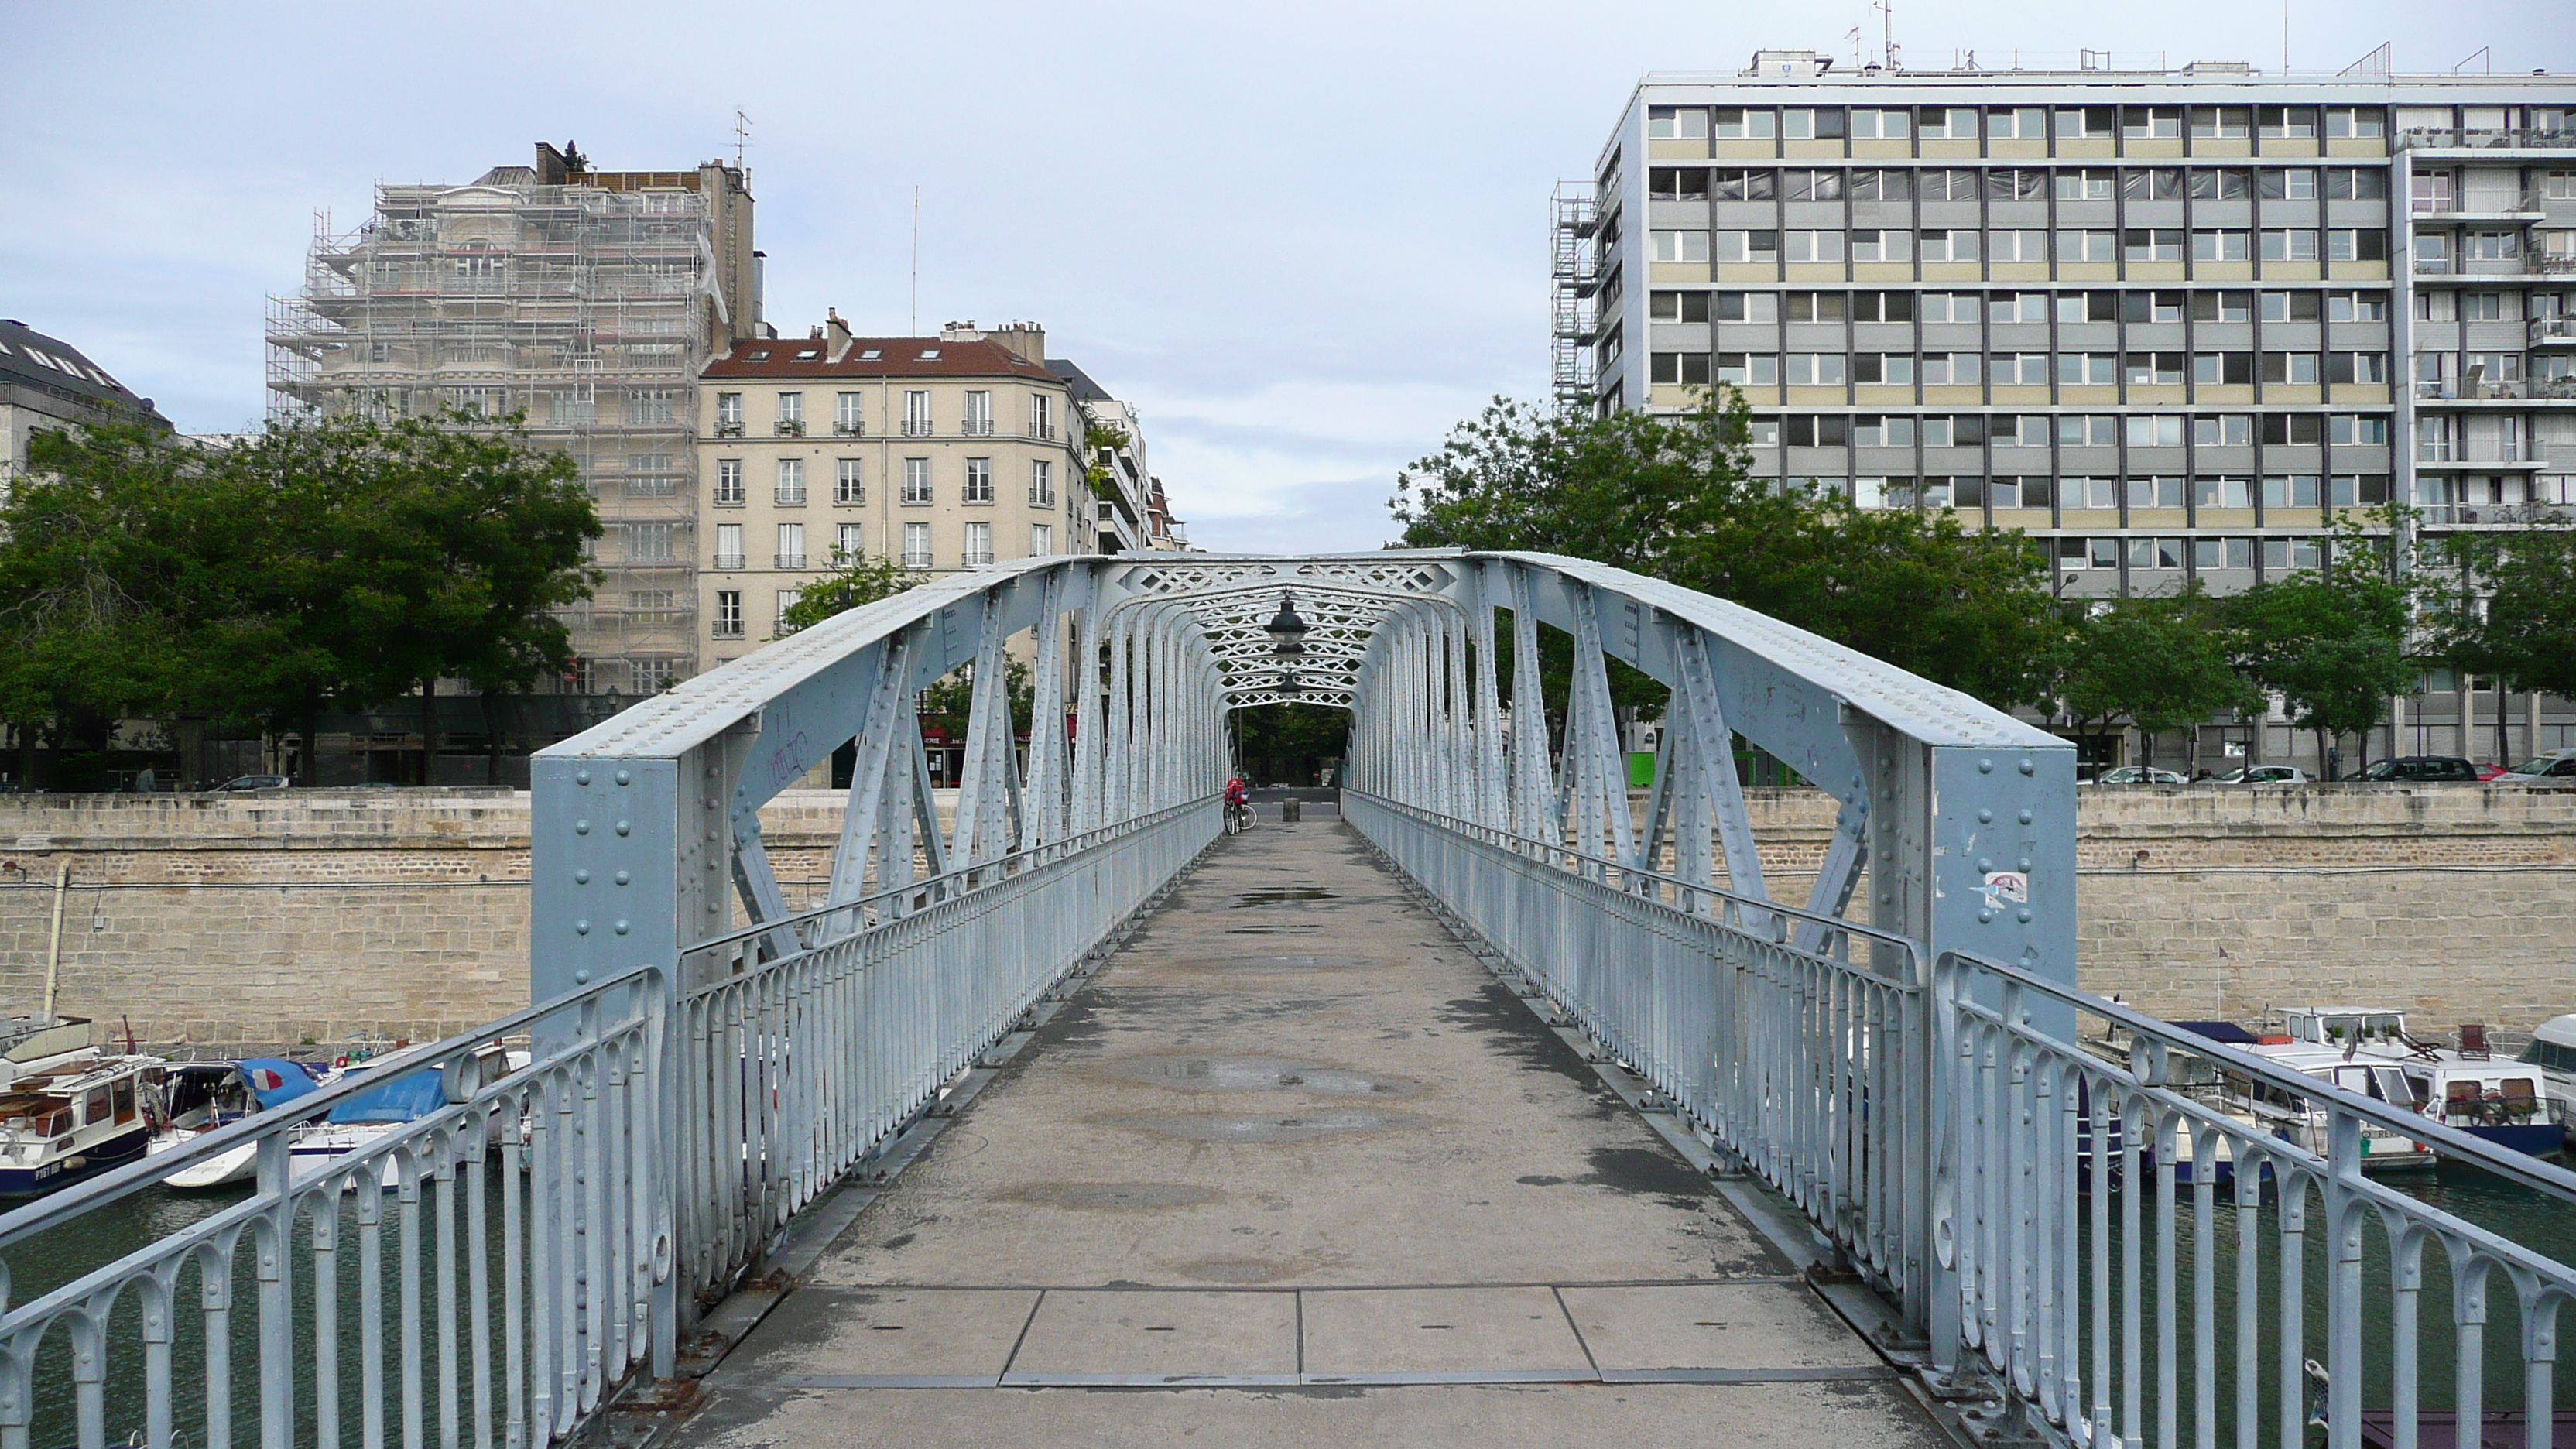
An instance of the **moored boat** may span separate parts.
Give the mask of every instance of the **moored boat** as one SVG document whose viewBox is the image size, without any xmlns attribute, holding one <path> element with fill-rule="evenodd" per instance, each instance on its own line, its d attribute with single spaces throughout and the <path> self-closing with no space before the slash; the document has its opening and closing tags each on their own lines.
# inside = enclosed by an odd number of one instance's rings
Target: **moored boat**
<svg viewBox="0 0 2576 1449">
<path fill-rule="evenodd" d="M 142 1107 L 146 1074 L 159 1072 L 165 1065 L 161 1058 L 138 1055 L 102 1056 L 85 1047 L 26 1063 L 8 1063 L 6 1086 L 0 1086 L 0 1197 L 21 1197 L 49 1192 L 142 1157 L 147 1149 L 152 1129 Z"/>
<path fill-rule="evenodd" d="M 235 1062 L 183 1063 L 167 1067 L 160 1087 L 163 1128 L 153 1135 L 148 1151 L 155 1155 L 174 1150 L 199 1137 L 262 1110 L 281 1105 L 317 1090 L 315 1079 L 303 1065 L 280 1058 L 250 1058 Z M 255 1176 L 257 1147 L 248 1143 L 181 1169 L 164 1180 L 165 1186 L 185 1190 L 201 1190 L 249 1181 Z"/>
</svg>

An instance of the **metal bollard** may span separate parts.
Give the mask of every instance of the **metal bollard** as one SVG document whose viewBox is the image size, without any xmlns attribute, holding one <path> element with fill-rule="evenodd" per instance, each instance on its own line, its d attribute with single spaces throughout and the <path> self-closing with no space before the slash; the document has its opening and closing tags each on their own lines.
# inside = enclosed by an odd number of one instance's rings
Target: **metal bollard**
<svg viewBox="0 0 2576 1449">
<path fill-rule="evenodd" d="M 1293 797 L 1282 799 L 1281 806 L 1281 824 L 1295 824 L 1301 821 L 1301 801 Z"/>
</svg>

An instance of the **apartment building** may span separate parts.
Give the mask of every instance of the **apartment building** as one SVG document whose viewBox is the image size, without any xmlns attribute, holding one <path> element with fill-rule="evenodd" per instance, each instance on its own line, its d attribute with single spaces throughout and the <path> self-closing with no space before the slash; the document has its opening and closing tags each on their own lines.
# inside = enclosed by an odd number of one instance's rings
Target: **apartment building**
<svg viewBox="0 0 2576 1449">
<path fill-rule="evenodd" d="M 0 319 L 0 492 L 4 492 L 25 465 L 29 440 L 36 431 L 63 430 L 104 422 L 140 422 L 166 431 L 172 425 L 155 410 L 151 399 L 138 396 L 68 343 L 34 330 L 16 319 Z"/>
<path fill-rule="evenodd" d="M 856 338 L 836 313 L 806 338 L 740 341 L 704 367 L 699 390 L 697 458 L 707 543 L 699 565 L 699 608 L 707 624 L 710 668 L 776 638 L 779 615 L 805 585 L 833 571 L 837 558 L 868 553 L 934 573 L 979 567 L 1003 559 L 1122 547 L 1086 484 L 1085 414 L 1066 379 L 1044 356 L 1044 330 L 1030 323 L 989 330 L 953 324 L 934 337 Z"/>
<path fill-rule="evenodd" d="M 2426 528 L 2497 528 L 2576 511 L 2576 88 L 2568 76 L 2266 76 L 2241 63 L 2198 63 L 2176 70 L 1845 72 L 1812 51 L 1765 51 L 1740 75 L 1650 74 L 1635 90 L 1587 185 L 1559 187 L 1554 213 L 1554 385 L 1560 407 L 1679 409 L 1714 382 L 1739 388 L 1753 407 L 1756 472 L 1840 491 L 1863 506 L 1938 509 L 2047 540 L 2062 593 L 2079 598 L 2172 591 L 2194 581 L 2221 593 L 2320 562 L 2332 519 L 2396 500 L 2421 506 Z M 2471 752 L 2463 681 L 2433 680 L 2455 700 L 2418 700 L 2389 731 L 2392 749 Z M 2564 701 L 2517 700 L 2517 748 L 2576 743 L 2576 719 Z M 2279 720 L 2253 748 L 2280 759 L 2302 746 Z"/>
<path fill-rule="evenodd" d="M 316 228 L 300 293 L 271 299 L 268 335 L 272 415 L 355 410 L 382 418 L 521 415 L 536 444 L 572 455 L 608 529 L 594 557 L 602 576 L 594 597 L 564 612 L 578 663 L 563 687 L 576 694 L 653 694 L 700 667 L 695 561 L 700 553 L 693 452 L 696 375 L 707 358 L 758 332 L 761 260 L 753 245 L 753 201 L 744 170 L 712 161 L 681 171 L 596 171 L 573 149 L 537 143 L 534 166 L 496 166 L 469 184 L 386 184 L 376 187 L 372 216 L 353 231 Z"/>
</svg>

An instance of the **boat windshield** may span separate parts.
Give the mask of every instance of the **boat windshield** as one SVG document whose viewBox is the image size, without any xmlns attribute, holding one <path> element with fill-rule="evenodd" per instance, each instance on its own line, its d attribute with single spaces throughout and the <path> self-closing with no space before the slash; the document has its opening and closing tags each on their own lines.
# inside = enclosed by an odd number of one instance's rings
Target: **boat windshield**
<svg viewBox="0 0 2576 1449">
<path fill-rule="evenodd" d="M 2517 1060 L 2552 1071 L 2576 1073 L 2576 1046 L 2536 1039 L 2527 1045 Z"/>
</svg>

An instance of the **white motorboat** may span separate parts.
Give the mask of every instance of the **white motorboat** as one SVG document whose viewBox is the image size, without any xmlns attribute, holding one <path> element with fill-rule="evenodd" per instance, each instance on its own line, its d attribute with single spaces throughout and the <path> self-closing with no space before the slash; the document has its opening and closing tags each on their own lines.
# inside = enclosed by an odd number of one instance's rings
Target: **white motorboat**
<svg viewBox="0 0 2576 1449">
<path fill-rule="evenodd" d="M 6 1078 L 0 1089 L 0 1198 L 47 1193 L 144 1156 L 152 1130 L 142 1107 L 146 1081 L 166 1065 L 160 1058 L 140 1055 L 103 1056 L 85 1045 L 78 1049 L 25 1062 L 0 1059 Z"/>
<path fill-rule="evenodd" d="M 2438 1046 L 2410 1034 L 2403 1012 L 2366 1008 L 2306 1008 L 2283 1012 L 2285 1031 L 2252 1049 L 2307 1073 L 2422 1114 L 2507 1149 L 2538 1156 L 2558 1151 L 2564 1140 L 2558 1118 L 2568 1099 L 2532 1064 L 2495 1058 L 2478 1039 L 2470 1051 Z M 2433 1158 L 2428 1144 L 2399 1145 L 2400 1135 L 2376 1130 L 2364 1136 L 2371 1170 Z"/>
<path fill-rule="evenodd" d="M 176 1150 L 199 1137 L 258 1112 L 292 1101 L 319 1089 L 308 1067 L 279 1058 L 251 1058 L 236 1062 L 180 1063 L 166 1068 L 159 1089 L 162 1129 L 153 1135 L 148 1151 L 156 1155 Z M 202 1190 L 250 1181 L 256 1174 L 257 1144 L 245 1144 L 178 1170 L 164 1180 L 164 1186 L 185 1190 Z"/>
</svg>

